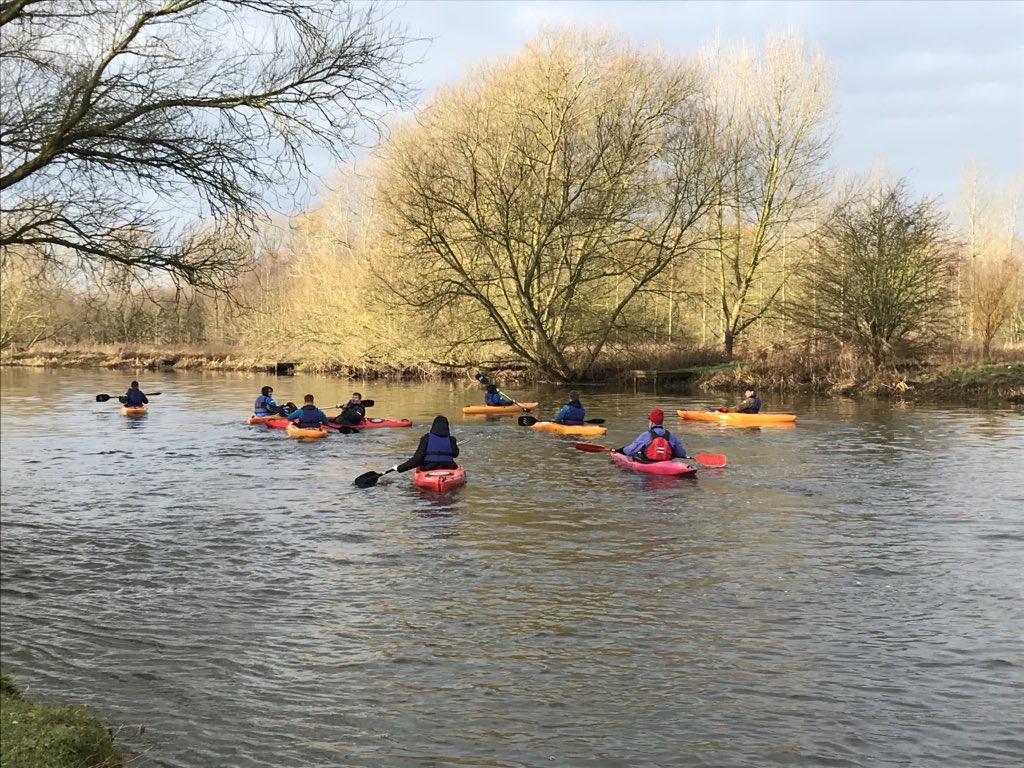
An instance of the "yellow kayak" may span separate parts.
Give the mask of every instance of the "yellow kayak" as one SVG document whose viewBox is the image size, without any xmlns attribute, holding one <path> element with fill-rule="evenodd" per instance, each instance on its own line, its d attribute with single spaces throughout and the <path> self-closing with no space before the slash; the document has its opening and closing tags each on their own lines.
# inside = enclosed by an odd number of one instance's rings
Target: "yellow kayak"
<svg viewBox="0 0 1024 768">
<path fill-rule="evenodd" d="M 796 421 L 797 415 L 793 413 L 738 413 L 732 412 L 724 413 L 716 411 L 694 410 L 677 410 L 677 414 L 685 420 L 704 421 L 737 426 L 754 426 L 780 424 L 791 424 Z"/>
<path fill-rule="evenodd" d="M 325 438 L 328 434 L 326 429 L 321 428 L 317 429 L 304 429 L 292 424 L 288 424 L 286 431 L 287 437 L 307 439 L 307 440 Z"/>
<path fill-rule="evenodd" d="M 125 406 L 123 405 L 121 408 L 121 413 L 125 415 L 143 415 L 147 413 L 147 407 L 144 405 L 135 407 Z"/>
<path fill-rule="evenodd" d="M 466 406 L 462 409 L 463 414 L 468 415 L 513 415 L 537 408 L 538 402 L 524 402 L 519 405 L 497 406 L 480 405 Z"/>
<path fill-rule="evenodd" d="M 570 425 L 558 423 L 551 421 L 539 421 L 532 425 L 532 429 L 539 431 L 548 432 L 565 435 L 578 435 L 593 436 L 606 434 L 607 428 L 601 425 L 592 425 L 588 424 L 578 425 Z"/>
</svg>

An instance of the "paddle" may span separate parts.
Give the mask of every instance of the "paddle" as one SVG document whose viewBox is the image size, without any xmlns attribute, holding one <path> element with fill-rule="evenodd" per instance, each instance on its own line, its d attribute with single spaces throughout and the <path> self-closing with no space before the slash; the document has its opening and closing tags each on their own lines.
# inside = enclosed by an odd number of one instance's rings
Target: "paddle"
<svg viewBox="0 0 1024 768">
<path fill-rule="evenodd" d="M 499 390 L 496 389 L 496 392 L 503 397 L 512 400 L 512 404 L 521 408 L 524 413 L 528 413 L 529 409 L 524 406 Z M 492 383 L 488 377 L 480 372 L 475 375 L 476 380 L 485 386 L 488 386 Z"/>
<path fill-rule="evenodd" d="M 531 416 L 525 415 L 518 417 L 518 424 L 521 426 L 531 426 L 539 421 L 544 421 Z M 588 424 L 599 425 L 604 424 L 606 420 L 602 419 L 588 419 L 583 423 Z"/>
<path fill-rule="evenodd" d="M 368 488 L 376 485 L 378 481 L 382 476 L 395 471 L 395 468 L 390 468 L 384 472 L 380 473 L 372 471 L 363 474 L 354 479 L 354 484 L 360 488 Z"/>
<path fill-rule="evenodd" d="M 694 456 L 687 456 L 683 457 L 694 461 L 708 467 L 726 467 L 726 455 L 714 453 L 701 453 Z M 613 449 L 600 445 L 585 443 L 575 443 L 575 449 L 587 452 L 611 452 Z"/>
<path fill-rule="evenodd" d="M 368 408 L 374 406 L 375 401 L 371 399 L 364 399 L 359 403 L 363 406 Z M 349 404 L 347 403 L 343 404 L 338 404 L 330 407 L 335 408 L 344 408 Z"/>
<path fill-rule="evenodd" d="M 96 402 L 106 402 L 112 399 L 118 398 L 121 396 L 112 396 L 108 394 L 96 394 Z M 151 397 L 156 396 L 162 394 L 162 392 L 152 392 L 146 393 L 147 397 Z"/>
</svg>

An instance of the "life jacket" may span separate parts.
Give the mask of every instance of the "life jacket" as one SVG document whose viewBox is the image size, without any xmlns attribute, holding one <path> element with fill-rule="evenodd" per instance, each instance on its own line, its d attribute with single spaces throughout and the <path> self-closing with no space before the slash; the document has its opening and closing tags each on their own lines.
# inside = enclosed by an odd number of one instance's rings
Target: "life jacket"
<svg viewBox="0 0 1024 768">
<path fill-rule="evenodd" d="M 669 440 L 669 433 L 662 428 L 661 433 L 654 431 L 658 428 L 652 428 L 650 431 L 653 437 L 651 441 L 644 448 L 642 454 L 644 459 L 650 462 L 665 461 L 673 458 L 673 453 L 671 444 Z"/>
<path fill-rule="evenodd" d="M 499 406 L 504 404 L 504 398 L 500 394 L 496 393 L 485 392 L 484 399 L 487 406 Z"/>
<path fill-rule="evenodd" d="M 305 429 L 318 429 L 321 425 L 321 418 L 319 410 L 316 405 L 306 405 L 290 415 L 289 419 L 293 421 L 298 420 L 298 427 Z"/>
<path fill-rule="evenodd" d="M 351 403 L 346 403 L 341 412 L 340 418 L 348 424 L 357 424 L 361 422 L 365 419 L 366 411 L 365 407 L 361 404 Z"/>
<path fill-rule="evenodd" d="M 439 436 L 430 431 L 427 436 L 427 444 L 425 454 L 422 463 L 455 463 L 454 458 L 452 444 L 452 438 L 449 436 Z"/>
<path fill-rule="evenodd" d="M 254 415 L 261 416 L 270 415 L 277 412 L 273 410 L 275 404 L 272 398 L 262 394 L 256 398 L 254 406 Z"/>
<path fill-rule="evenodd" d="M 584 423 L 585 419 L 585 410 L 578 401 L 571 401 L 566 404 L 568 407 L 568 411 L 564 423 L 568 425 L 580 425 Z"/>
<path fill-rule="evenodd" d="M 749 413 L 754 414 L 758 413 L 761 407 L 762 403 L 760 397 L 755 395 L 753 398 L 753 402 L 752 405 L 743 408 L 738 412 L 745 413 Z"/>
<path fill-rule="evenodd" d="M 128 407 L 139 407 L 145 404 L 145 397 L 139 388 L 132 388 L 127 391 L 125 403 Z"/>
</svg>

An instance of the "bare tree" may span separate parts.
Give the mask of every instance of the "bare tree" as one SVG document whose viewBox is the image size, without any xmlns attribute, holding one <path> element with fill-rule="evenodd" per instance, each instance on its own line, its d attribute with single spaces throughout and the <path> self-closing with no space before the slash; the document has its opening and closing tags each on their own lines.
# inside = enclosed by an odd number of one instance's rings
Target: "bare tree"
<svg viewBox="0 0 1024 768">
<path fill-rule="evenodd" d="M 710 205 L 713 175 L 709 162 L 712 128 L 698 70 L 651 54 L 618 48 L 611 39 L 599 35 L 548 31 L 512 60 L 496 63 L 441 94 L 385 146 L 379 188 L 397 250 L 406 261 L 402 280 L 393 285 L 407 303 L 435 318 L 454 311 L 473 322 L 471 334 L 451 336 L 452 344 L 502 342 L 514 357 L 557 379 L 569 380 L 587 375 L 631 302 L 676 259 L 694 251 L 700 237 L 696 225 Z M 450 329 L 447 319 L 433 321 Z"/>
<path fill-rule="evenodd" d="M 288 191 L 310 172 L 310 148 L 318 147 L 338 157 L 356 141 L 363 126 L 380 126 L 385 111 L 405 96 L 398 78 L 406 39 L 373 4 L 309 0 L 18 0 L 0 3 L 0 245 L 32 247 L 43 259 L 53 259 L 63 250 L 76 252 L 86 266 L 114 261 L 130 267 L 163 270 L 196 285 L 218 287 L 245 265 L 238 253 L 189 248 L 190 236 L 197 225 L 251 229 L 269 194 Z"/>
<path fill-rule="evenodd" d="M 944 216 L 932 199 L 911 200 L 904 181 L 854 195 L 840 203 L 812 239 L 816 260 L 804 265 L 808 300 L 792 307 L 793 318 L 817 335 L 853 344 L 867 355 L 877 368 L 890 360 L 898 343 L 948 336 L 952 294 L 951 287 L 957 251 Z"/>
<path fill-rule="evenodd" d="M 824 167 L 830 145 L 831 89 L 826 63 L 820 54 L 808 53 L 799 39 L 791 35 L 769 37 L 762 61 L 745 49 L 711 55 L 707 63 L 712 79 L 716 114 L 720 127 L 718 153 L 721 176 L 711 224 L 718 288 L 715 300 L 719 307 L 723 350 L 731 357 L 736 340 L 771 309 L 785 285 L 784 278 L 765 275 L 787 238 L 793 240 L 806 232 L 824 192 Z M 754 291 L 759 280 L 771 280 L 764 290 Z"/>
<path fill-rule="evenodd" d="M 1024 268 L 1024 255 L 1017 238 L 1018 212 L 1021 200 L 1019 187 L 1011 189 L 1006 202 L 1000 206 L 979 193 L 977 173 L 972 171 L 967 180 L 967 213 L 968 235 L 962 269 L 962 290 L 968 328 L 981 339 L 983 360 L 990 360 L 993 340 L 1011 318 L 1021 299 Z"/>
</svg>

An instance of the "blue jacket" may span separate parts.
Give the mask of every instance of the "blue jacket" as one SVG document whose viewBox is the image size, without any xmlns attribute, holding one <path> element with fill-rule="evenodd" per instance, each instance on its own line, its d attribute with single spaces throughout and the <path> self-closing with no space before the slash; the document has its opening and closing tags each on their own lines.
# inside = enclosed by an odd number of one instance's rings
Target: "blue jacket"
<svg viewBox="0 0 1024 768">
<path fill-rule="evenodd" d="M 502 406 L 513 405 L 515 402 L 497 393 L 485 392 L 484 397 L 485 404 L 489 406 Z"/>
<path fill-rule="evenodd" d="M 676 436 L 672 434 L 661 425 L 657 425 L 640 434 L 633 442 L 621 449 L 621 453 L 638 459 L 642 454 L 643 449 L 651 442 L 655 435 L 667 437 L 672 449 L 672 458 L 680 458 L 686 456 L 685 449 Z"/>
<path fill-rule="evenodd" d="M 272 398 L 261 394 L 256 398 L 254 406 L 254 415 L 259 416 L 274 415 L 272 414 L 284 415 L 284 408 L 276 404 Z"/>
<path fill-rule="evenodd" d="M 328 422 L 326 415 L 318 408 L 314 405 L 304 405 L 293 413 L 288 416 L 289 421 L 305 429 L 315 429 Z"/>
<path fill-rule="evenodd" d="M 148 399 L 144 393 L 138 388 L 129 388 L 126 393 L 123 403 L 129 407 L 139 407 L 148 403 Z"/>
<path fill-rule="evenodd" d="M 562 406 L 552 421 L 569 425 L 579 425 L 584 423 L 585 419 L 585 410 L 578 400 L 573 400 Z"/>
</svg>

